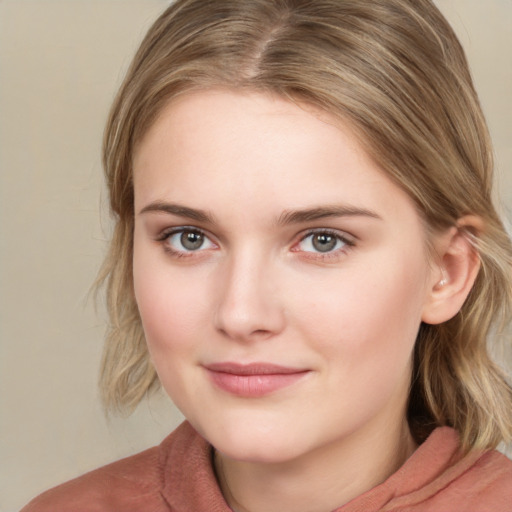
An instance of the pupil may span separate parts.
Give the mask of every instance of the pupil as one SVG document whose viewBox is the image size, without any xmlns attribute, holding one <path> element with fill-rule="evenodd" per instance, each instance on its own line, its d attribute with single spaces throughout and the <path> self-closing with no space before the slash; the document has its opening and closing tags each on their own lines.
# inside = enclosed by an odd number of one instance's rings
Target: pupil
<svg viewBox="0 0 512 512">
<path fill-rule="evenodd" d="M 336 243 L 336 239 L 334 236 L 327 234 L 319 234 L 314 236 L 313 241 L 313 247 L 320 252 L 326 252 L 330 251 L 335 248 Z"/>
<path fill-rule="evenodd" d="M 198 249 L 202 246 L 203 242 L 203 235 L 199 233 L 195 232 L 184 232 L 181 236 L 181 245 L 188 250 L 194 250 Z"/>
</svg>

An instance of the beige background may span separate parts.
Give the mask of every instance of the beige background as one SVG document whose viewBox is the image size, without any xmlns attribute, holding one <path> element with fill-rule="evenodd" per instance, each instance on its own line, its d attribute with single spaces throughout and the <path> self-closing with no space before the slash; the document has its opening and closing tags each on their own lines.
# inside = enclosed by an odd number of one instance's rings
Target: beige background
<svg viewBox="0 0 512 512">
<path fill-rule="evenodd" d="M 96 315 L 88 293 L 107 243 L 109 227 L 104 198 L 99 154 L 102 131 L 109 104 L 129 59 L 146 28 L 167 3 L 161 0 L 0 0 L 0 445 L 0 512 L 16 511 L 34 494 L 83 472 L 158 442 L 181 420 L 166 398 L 160 396 L 141 405 L 133 417 L 106 422 L 98 404 L 96 382 L 104 325 L 103 313 Z M 510 213 L 512 206 L 512 0 L 438 0 L 440 5 L 456 28 L 467 51 L 495 141 L 500 177 L 499 191 Z"/>
</svg>

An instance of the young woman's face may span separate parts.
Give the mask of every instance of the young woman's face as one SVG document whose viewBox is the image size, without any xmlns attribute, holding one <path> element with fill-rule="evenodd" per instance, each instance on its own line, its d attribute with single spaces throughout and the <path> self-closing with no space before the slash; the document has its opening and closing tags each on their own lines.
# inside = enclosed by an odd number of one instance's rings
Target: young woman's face
<svg viewBox="0 0 512 512">
<path fill-rule="evenodd" d="M 139 146 L 134 159 L 135 212 L 134 271 L 135 292 L 151 356 L 164 388 L 194 427 L 222 453 L 238 460 L 272 462 L 291 460 L 321 448 L 331 449 L 359 436 L 368 437 L 405 424 L 405 412 L 411 373 L 411 354 L 434 277 L 427 257 L 424 227 L 410 199 L 368 158 L 348 128 L 319 113 L 272 96 L 216 90 L 186 95 L 168 105 Z"/>
</svg>

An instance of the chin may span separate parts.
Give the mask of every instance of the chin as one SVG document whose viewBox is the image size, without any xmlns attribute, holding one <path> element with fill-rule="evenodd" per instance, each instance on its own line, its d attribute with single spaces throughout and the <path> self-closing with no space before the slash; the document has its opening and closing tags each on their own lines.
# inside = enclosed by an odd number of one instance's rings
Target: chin
<svg viewBox="0 0 512 512">
<path fill-rule="evenodd" d="M 221 453 L 226 457 L 233 460 L 255 464 L 276 464 L 285 463 L 298 458 L 301 454 L 296 446 L 289 446 L 280 441 L 278 444 L 269 442 L 268 439 L 257 442 L 253 439 L 249 442 L 237 442 L 221 441 L 215 445 L 212 443 L 215 449 Z"/>
<path fill-rule="evenodd" d="M 282 463 L 299 457 L 307 444 L 306 439 L 299 440 L 297 429 L 290 425 L 279 425 L 261 421 L 257 423 L 256 419 L 249 423 L 246 418 L 243 422 L 230 421 L 225 423 L 221 422 L 210 423 L 206 429 L 202 429 L 195 426 L 196 430 L 218 451 L 228 458 L 239 461 L 254 463 Z"/>
</svg>

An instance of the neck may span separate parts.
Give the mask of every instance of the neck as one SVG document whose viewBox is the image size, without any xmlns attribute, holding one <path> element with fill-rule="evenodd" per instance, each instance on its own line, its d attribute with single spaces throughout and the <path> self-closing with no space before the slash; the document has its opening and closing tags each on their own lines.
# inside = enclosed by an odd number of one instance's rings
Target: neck
<svg viewBox="0 0 512 512">
<path fill-rule="evenodd" d="M 381 483 L 398 469 L 412 453 L 416 447 L 407 424 L 404 420 L 398 425 L 383 432 L 382 427 L 373 433 L 367 429 L 363 432 L 359 431 L 337 442 L 321 447 L 294 460 L 276 463 L 256 463 L 229 459 L 216 451 L 215 457 L 215 467 L 222 492 L 230 507 L 236 512 L 324 512 L 333 510 Z"/>
</svg>

